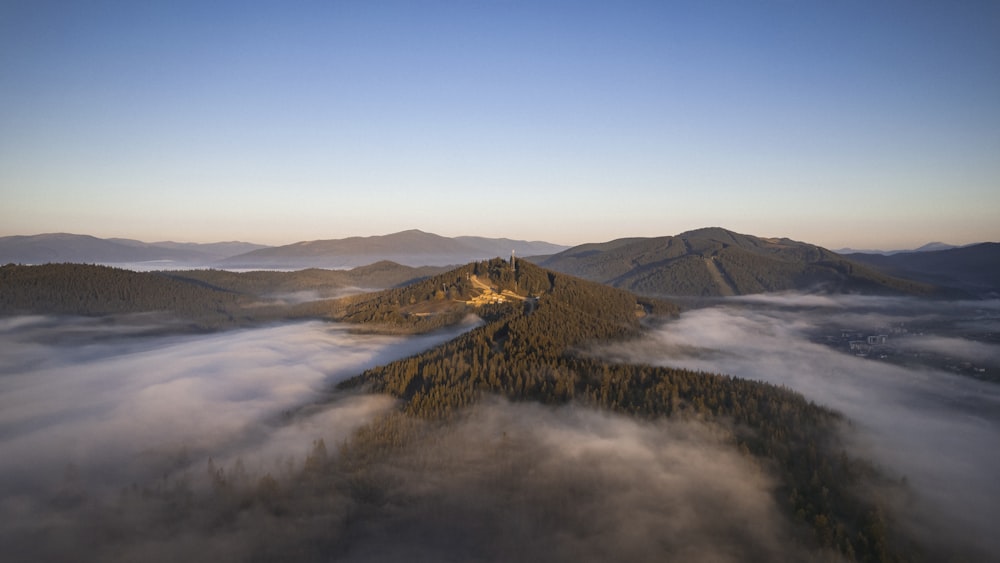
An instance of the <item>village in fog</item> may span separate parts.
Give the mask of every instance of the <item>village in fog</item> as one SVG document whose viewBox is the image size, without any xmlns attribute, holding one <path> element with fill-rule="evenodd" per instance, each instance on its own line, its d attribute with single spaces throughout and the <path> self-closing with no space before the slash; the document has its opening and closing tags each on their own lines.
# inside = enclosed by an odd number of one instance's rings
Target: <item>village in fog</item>
<svg viewBox="0 0 1000 563">
<path fill-rule="evenodd" d="M 996 313 L 983 308 L 976 308 L 973 303 L 971 307 L 957 307 L 958 317 L 926 317 L 894 322 L 872 327 L 856 326 L 822 326 L 822 333 L 813 335 L 812 340 L 848 354 L 863 358 L 914 367 L 926 367 L 986 381 L 1000 382 L 1000 360 L 991 347 L 1000 344 L 1000 334 L 985 323 L 998 320 Z"/>
</svg>

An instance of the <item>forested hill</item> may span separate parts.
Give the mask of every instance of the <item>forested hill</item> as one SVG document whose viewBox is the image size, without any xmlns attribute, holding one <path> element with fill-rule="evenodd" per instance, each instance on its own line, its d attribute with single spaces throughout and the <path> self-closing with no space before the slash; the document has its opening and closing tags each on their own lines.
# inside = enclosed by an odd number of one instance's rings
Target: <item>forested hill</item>
<svg viewBox="0 0 1000 563">
<path fill-rule="evenodd" d="M 332 315 L 339 320 L 364 324 L 375 329 L 423 332 L 458 322 L 471 313 L 486 317 L 511 309 L 533 311 L 543 304 L 553 307 L 568 307 L 575 313 L 566 320 L 571 324 L 579 315 L 624 327 L 638 328 L 638 319 L 650 313 L 669 315 L 678 313 L 679 309 L 669 302 L 639 297 L 622 290 L 544 269 L 520 260 L 514 267 L 502 258 L 488 261 L 475 262 L 402 287 L 340 299 Z"/>
<path fill-rule="evenodd" d="M 169 312 L 182 317 L 208 320 L 212 317 L 229 318 L 240 309 L 245 300 L 238 294 L 153 273 L 142 273 L 112 267 L 77 264 L 48 264 L 35 266 L 8 265 L 0 267 L 0 315 L 39 314 L 82 315 L 94 316 L 151 312 Z"/>
<path fill-rule="evenodd" d="M 861 263 L 849 260 L 821 247 L 788 239 L 768 239 L 735 233 L 721 228 L 706 228 L 666 237 L 621 239 L 605 243 L 581 245 L 541 260 L 541 266 L 646 295 L 657 296 L 725 296 L 791 290 L 867 293 L 881 295 L 937 295 L 948 293 L 929 284 L 897 278 Z"/>
<path fill-rule="evenodd" d="M 71 315 L 104 316 L 152 312 L 167 313 L 178 320 L 189 321 L 201 329 L 227 328 L 265 321 L 301 318 L 329 318 L 332 307 L 324 301 L 366 288 L 388 287 L 412 282 L 440 272 L 441 268 L 413 268 L 391 263 L 378 263 L 348 271 L 310 270 L 295 272 L 262 271 L 238 273 L 216 270 L 140 272 L 105 266 L 79 264 L 9 265 L 0 267 L 0 315 Z"/>
<path fill-rule="evenodd" d="M 479 311 L 486 324 L 420 355 L 368 370 L 340 387 L 363 387 L 402 399 L 401 415 L 381 419 L 343 450 L 362 465 L 377 463 L 402 445 L 426 438 L 409 419 L 447 421 L 488 396 L 501 396 L 513 401 L 536 401 L 546 404 L 574 403 L 645 418 L 693 418 L 731 429 L 731 445 L 775 468 L 781 482 L 775 499 L 802 531 L 801 542 L 812 549 L 832 549 L 850 560 L 895 561 L 912 556 L 909 545 L 892 526 L 877 495 L 862 497 L 857 492 L 874 485 L 879 476 L 865 463 L 848 457 L 836 435 L 841 416 L 805 400 L 801 395 L 767 384 L 719 375 L 598 360 L 583 352 L 589 343 L 635 337 L 642 328 L 638 319 L 648 307 L 630 294 L 525 264 L 512 271 L 507 263 L 498 260 L 474 264 L 402 290 L 384 292 L 376 299 L 354 304 L 359 308 L 343 317 L 348 320 L 407 323 L 418 322 L 407 309 L 436 300 L 469 298 L 477 289 L 470 280 L 488 281 L 497 288 L 537 298 L 480 306 Z"/>
<path fill-rule="evenodd" d="M 345 291 L 357 292 L 361 290 L 369 291 L 406 285 L 443 272 L 447 268 L 434 266 L 412 267 L 387 261 L 383 261 L 348 270 L 308 269 L 291 272 L 265 270 L 244 272 L 233 272 L 225 270 L 209 269 L 163 272 L 163 274 L 178 279 L 191 281 L 230 291 L 263 297 L 304 292 L 313 292 L 315 297 L 328 298 L 341 296 Z"/>
</svg>

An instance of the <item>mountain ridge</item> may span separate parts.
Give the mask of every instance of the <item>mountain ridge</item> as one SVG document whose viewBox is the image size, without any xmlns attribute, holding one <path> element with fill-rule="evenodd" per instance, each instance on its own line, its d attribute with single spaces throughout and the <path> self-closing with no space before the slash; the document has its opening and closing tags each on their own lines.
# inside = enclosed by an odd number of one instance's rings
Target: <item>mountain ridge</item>
<svg viewBox="0 0 1000 563">
<path fill-rule="evenodd" d="M 270 266 L 293 267 L 301 266 L 342 268 L 359 266 L 378 261 L 390 261 L 409 266 L 441 266 L 463 264 L 472 261 L 508 255 L 512 251 L 521 255 L 554 253 L 563 250 L 568 247 L 540 241 L 529 241 L 468 236 L 447 237 L 414 229 L 383 235 L 306 241 L 254 251 L 226 259 L 223 264 L 239 267 L 251 267 Z"/>
<path fill-rule="evenodd" d="M 918 251 L 899 253 L 888 255 L 852 254 L 846 257 L 894 275 L 927 283 L 956 287 L 983 297 L 994 297 L 1000 294 L 1000 243 L 992 242 L 985 242 L 966 246 L 933 251 Z"/>
<path fill-rule="evenodd" d="M 546 267 L 649 296 L 712 297 L 782 291 L 860 292 L 877 294 L 962 297 L 990 295 L 1000 292 L 1000 274 L 991 267 L 1000 261 L 990 243 L 934 250 L 947 245 L 932 242 L 914 251 L 887 255 L 858 253 L 843 255 L 818 246 L 784 237 L 767 238 L 733 232 L 720 227 L 705 227 L 670 236 L 624 238 L 569 247 L 545 242 L 471 236 L 447 237 L 415 229 L 384 235 L 305 241 L 272 247 L 237 241 L 210 243 L 145 242 L 126 238 L 101 239 L 93 236 L 64 233 L 0 237 L 0 263 L 93 263 L 149 269 L 217 268 L 239 270 L 349 269 L 389 261 L 407 267 L 442 267 L 513 254 Z"/>
<path fill-rule="evenodd" d="M 871 254 L 890 255 L 904 253 L 938 251 L 956 248 L 960 248 L 964 246 L 970 246 L 977 243 L 973 243 L 969 245 L 955 245 L 937 241 L 933 241 L 911 249 L 897 249 L 893 250 L 871 249 L 858 249 L 847 247 L 837 248 L 833 251 L 841 255 L 856 254 Z"/>
<path fill-rule="evenodd" d="M 111 265 L 161 262 L 174 263 L 186 269 L 193 267 L 214 267 L 248 269 L 292 269 L 319 268 L 348 269 L 387 261 L 410 267 L 455 265 L 515 253 L 520 256 L 556 253 L 569 247 L 546 242 L 472 236 L 447 237 L 414 229 L 384 235 L 303 241 L 281 246 L 271 246 L 239 241 L 207 243 L 182 243 L 166 241 L 152 243 L 126 238 L 103 238 L 69 233 L 52 233 L 0 237 L 0 263 L 40 264 L 53 263 L 98 263 Z"/>
<path fill-rule="evenodd" d="M 580 245 L 539 261 L 538 265 L 649 296 L 717 297 L 783 291 L 857 292 L 874 294 L 931 296 L 953 294 L 927 283 L 897 278 L 863 263 L 853 261 L 822 247 L 781 237 L 764 238 L 738 233 L 719 227 L 709 227 L 684 232 L 674 236 L 620 239 L 603 243 Z"/>
<path fill-rule="evenodd" d="M 237 241 L 209 243 L 178 243 L 170 241 L 152 243 L 126 238 L 100 238 L 90 235 L 60 232 L 31 235 L 17 235 L 0 237 L 0 263 L 44 264 L 49 263 L 106 263 L 110 264 L 164 261 L 184 263 L 207 264 L 216 261 L 232 252 L 245 252 L 265 246 L 259 244 Z"/>
</svg>

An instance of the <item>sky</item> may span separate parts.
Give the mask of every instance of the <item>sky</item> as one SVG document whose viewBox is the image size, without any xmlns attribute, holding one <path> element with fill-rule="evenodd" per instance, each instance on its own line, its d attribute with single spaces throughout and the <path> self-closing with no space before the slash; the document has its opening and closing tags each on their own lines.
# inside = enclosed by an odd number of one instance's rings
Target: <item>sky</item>
<svg viewBox="0 0 1000 563">
<path fill-rule="evenodd" d="M 626 2 L 413 1 L 403 2 L 169 2 L 0 0 L 0 236 L 60 232 L 186 242 L 242 240 L 266 244 L 385 234 L 415 228 L 447 236 L 474 235 L 578 244 L 632 236 L 664 236 L 711 225 L 759 236 L 783 236 L 832 248 L 901 249 L 936 241 L 958 244 L 1000 240 L 1000 4 L 990 0 L 837 1 L 809 0 Z"/>
</svg>

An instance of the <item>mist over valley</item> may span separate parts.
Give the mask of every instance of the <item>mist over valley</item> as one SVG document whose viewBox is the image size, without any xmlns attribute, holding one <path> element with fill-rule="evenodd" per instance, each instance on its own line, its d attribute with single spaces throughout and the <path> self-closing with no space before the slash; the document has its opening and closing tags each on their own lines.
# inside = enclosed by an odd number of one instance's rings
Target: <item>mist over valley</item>
<svg viewBox="0 0 1000 563">
<path fill-rule="evenodd" d="M 995 300 L 948 301 L 949 290 L 865 270 L 813 246 L 710 229 L 663 239 L 628 239 L 594 254 L 585 247 L 538 262 L 581 256 L 578 267 L 625 268 L 601 284 L 540 267 L 515 255 L 450 268 L 378 262 L 348 270 L 232 271 L 217 269 L 147 272 L 77 264 L 3 265 L 0 308 L 0 543 L 19 560 L 403 560 L 566 561 L 678 557 L 692 561 L 935 561 L 945 556 L 989 561 L 1000 549 L 988 531 L 996 517 L 1000 387 L 1000 308 Z M 637 294 L 618 288 L 636 272 L 671 282 Z M 750 281 L 805 285 L 812 292 L 767 292 Z M 701 288 L 672 299 L 663 295 L 682 287 Z M 635 261 L 636 247 L 649 254 L 651 267 Z M 871 295 L 845 292 L 867 286 Z"/>
<path fill-rule="evenodd" d="M 393 407 L 393 400 L 385 396 L 330 393 L 334 384 L 371 366 L 412 354 L 455 337 L 455 330 L 424 336 L 403 337 L 355 334 L 329 323 L 307 322 L 197 336 L 129 336 L 128 331 L 85 318 L 54 318 L 37 316 L 5 318 L 0 326 L 0 461 L 0 543 L 18 560 L 40 557 L 52 560 L 89 560 L 103 557 L 101 550 L 80 553 L 73 541 L 45 545 L 55 537 L 88 533 L 76 519 L 114 507 L 116 497 L 130 486 L 148 486 L 190 478 L 196 488 L 204 485 L 206 460 L 228 468 L 238 465 L 255 479 L 269 473 L 279 477 L 301 466 L 313 443 L 322 439 L 332 447 L 348 439 L 354 429 Z"/>
<path fill-rule="evenodd" d="M 1000 492 L 995 476 L 1000 466 L 1000 388 L 996 384 L 1000 357 L 1000 302 L 931 302 L 906 298 L 782 294 L 721 300 L 717 304 L 684 312 L 677 320 L 666 322 L 642 341 L 596 347 L 590 352 L 628 362 L 646 362 L 720 373 L 783 385 L 846 415 L 850 423 L 843 431 L 855 452 L 874 461 L 896 478 L 905 478 L 910 488 L 910 500 L 894 507 L 901 524 L 918 528 L 921 538 L 951 546 L 975 546 L 977 557 L 992 558 L 1000 548 L 990 530 L 998 515 L 996 501 Z M 884 343 L 868 347 L 866 337 L 888 334 Z M 936 327 L 939 334 L 916 334 L 922 327 Z M 970 340 L 970 330 L 980 340 Z M 961 366 L 981 366 L 981 371 Z"/>
</svg>

